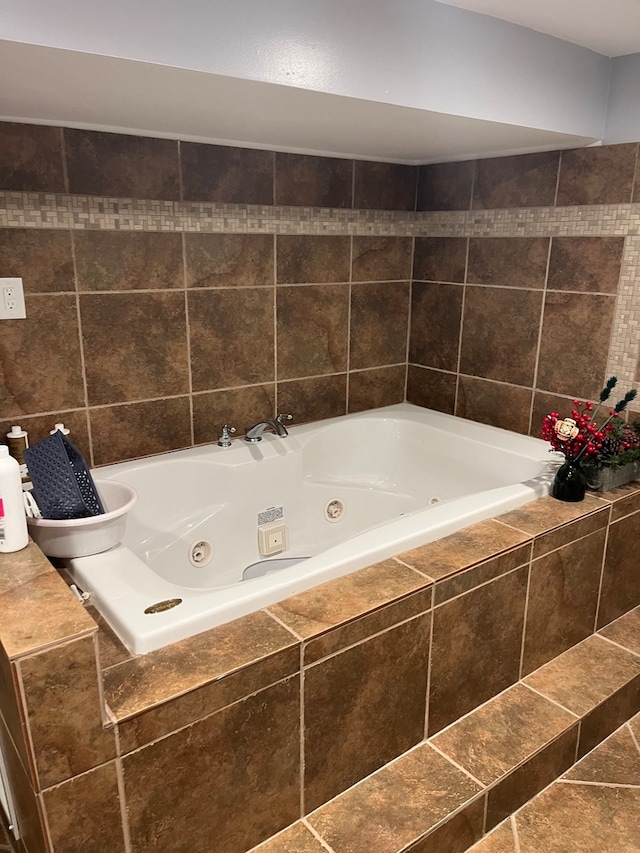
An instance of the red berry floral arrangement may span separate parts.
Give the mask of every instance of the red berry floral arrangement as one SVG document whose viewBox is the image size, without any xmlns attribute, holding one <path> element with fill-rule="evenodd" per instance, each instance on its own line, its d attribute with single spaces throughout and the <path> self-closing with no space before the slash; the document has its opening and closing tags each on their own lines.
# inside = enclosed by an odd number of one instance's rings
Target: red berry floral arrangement
<svg viewBox="0 0 640 853">
<path fill-rule="evenodd" d="M 612 408 L 601 413 L 604 404 L 609 398 L 617 382 L 617 377 L 610 377 L 601 393 L 597 404 L 587 401 L 574 400 L 570 417 L 561 418 L 559 412 L 551 412 L 544 417 L 540 436 L 550 443 L 552 450 L 563 454 L 568 463 L 579 463 L 588 482 L 596 482 L 598 471 L 604 467 L 615 468 L 640 459 L 640 421 L 627 424 L 621 414 L 638 393 L 631 389 Z"/>
</svg>

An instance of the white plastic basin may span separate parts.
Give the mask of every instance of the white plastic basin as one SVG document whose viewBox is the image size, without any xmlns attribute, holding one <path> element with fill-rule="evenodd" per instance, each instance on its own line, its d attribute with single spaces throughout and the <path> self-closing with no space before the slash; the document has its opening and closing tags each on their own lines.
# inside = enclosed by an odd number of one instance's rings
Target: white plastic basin
<svg viewBox="0 0 640 853">
<path fill-rule="evenodd" d="M 105 508 L 105 513 L 101 515 L 69 520 L 41 519 L 28 518 L 27 522 L 30 535 L 44 553 L 49 557 L 70 558 L 88 556 L 103 552 L 120 543 L 126 530 L 127 514 L 137 501 L 137 492 L 132 486 L 118 481 L 98 479 L 94 481 Z"/>
</svg>

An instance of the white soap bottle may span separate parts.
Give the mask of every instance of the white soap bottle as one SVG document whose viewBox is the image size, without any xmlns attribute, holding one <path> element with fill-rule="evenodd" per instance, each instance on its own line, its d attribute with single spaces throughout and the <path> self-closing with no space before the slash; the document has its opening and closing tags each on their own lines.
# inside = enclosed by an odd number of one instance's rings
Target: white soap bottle
<svg viewBox="0 0 640 853">
<path fill-rule="evenodd" d="M 26 547 L 28 543 L 28 534 L 22 492 L 20 469 L 18 462 L 9 453 L 7 445 L 0 445 L 0 554 L 18 551 Z"/>
</svg>

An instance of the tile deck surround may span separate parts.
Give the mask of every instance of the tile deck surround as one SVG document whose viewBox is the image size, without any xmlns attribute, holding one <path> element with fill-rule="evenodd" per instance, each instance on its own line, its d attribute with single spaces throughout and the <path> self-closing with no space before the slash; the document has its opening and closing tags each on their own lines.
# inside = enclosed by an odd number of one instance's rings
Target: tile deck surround
<svg viewBox="0 0 640 853">
<path fill-rule="evenodd" d="M 34 545 L 0 561 L 0 729 L 15 751 L 16 772 L 23 774 L 23 821 L 29 827 L 21 853 L 96 851 L 108 840 L 110 853 L 126 853 L 129 833 L 138 852 L 157 842 L 172 850 L 163 811 L 171 811 L 175 828 L 189 817 L 168 793 L 157 800 L 161 812 L 149 823 L 147 793 L 140 799 L 136 782 L 162 763 L 166 773 L 151 785 L 158 795 L 176 753 L 189 748 L 204 774 L 224 775 L 226 742 L 253 720 L 258 726 L 243 748 L 253 755 L 252 741 L 264 725 L 281 769 L 277 806 L 255 805 L 254 819 L 261 827 L 219 824 L 228 850 L 243 853 L 257 843 L 260 853 L 357 853 L 374 848 L 380 853 L 461 853 L 549 784 L 640 710 L 640 602 L 596 633 L 596 602 L 588 603 L 592 630 L 577 644 L 559 635 L 557 655 L 532 673 L 522 672 L 522 655 L 502 670 L 507 681 L 469 708 L 442 704 L 438 679 L 447 679 L 466 660 L 464 676 L 482 678 L 485 663 L 474 639 L 468 648 L 438 644 L 438 633 L 460 604 L 483 627 L 484 590 L 508 589 L 512 608 L 526 610 L 529 585 L 514 581 L 554 554 L 566 554 L 564 572 L 584 543 L 608 527 L 634 524 L 640 509 L 640 481 L 606 494 L 589 494 L 583 504 L 565 504 L 547 498 L 303 593 L 263 610 L 145 656 L 131 657 L 102 621 L 70 595 L 63 580 Z M 421 683 L 432 618 L 436 624 L 432 654 L 452 654 L 447 665 L 431 668 L 432 713 L 442 722 L 429 730 L 420 701 L 404 695 L 400 718 L 387 692 L 395 673 L 403 672 L 403 684 Z M 97 809 L 93 829 L 72 829 L 68 803 L 110 797 L 117 797 L 106 810 Z M 299 723 L 307 750 L 306 805 L 300 814 L 297 760 L 288 741 Z M 637 721 L 603 752 L 605 764 L 640 737 Z M 83 662 L 87 649 L 98 668 L 96 699 L 75 705 L 74 689 L 88 699 L 91 665 Z M 345 703 L 329 702 L 336 724 L 327 729 L 323 710 L 337 689 Z M 562 808 L 576 808 L 577 788 L 555 798 Z M 508 838 L 509 823 L 486 837 L 488 846 Z M 118 801 L 124 794 L 129 805 L 127 829 L 123 831 Z M 301 672 L 307 681 L 301 721 L 298 680 Z M 327 775 L 322 755 L 330 753 L 338 775 Z M 229 803 L 220 797 L 211 814 L 228 814 Z M 55 707 L 55 695 L 67 696 L 65 713 Z M 195 845 L 202 829 L 184 826 Z M 45 837 L 38 830 L 40 812 L 47 815 Z M 538 825 L 522 818 L 523 836 Z M 514 626 L 521 636 L 527 627 L 520 616 Z M 631 757 L 622 772 L 635 773 Z M 378 715 L 380 726 L 371 727 L 371 713 Z M 65 720 L 60 730 L 49 713 Z M 584 774 L 600 772 L 584 762 Z M 23 698 L 9 701 L 15 688 Z M 611 568 L 602 560 L 603 576 Z"/>
</svg>

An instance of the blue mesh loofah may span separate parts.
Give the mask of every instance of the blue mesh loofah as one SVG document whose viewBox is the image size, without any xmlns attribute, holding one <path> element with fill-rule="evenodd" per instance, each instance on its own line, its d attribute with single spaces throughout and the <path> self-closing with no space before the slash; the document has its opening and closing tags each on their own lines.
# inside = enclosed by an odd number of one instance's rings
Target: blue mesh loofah
<svg viewBox="0 0 640 853">
<path fill-rule="evenodd" d="M 52 519 L 72 519 L 100 515 L 105 511 L 91 475 L 82 454 L 60 431 L 56 430 L 53 434 L 24 451 L 24 456 L 33 485 L 35 496 L 43 518 Z"/>
</svg>

